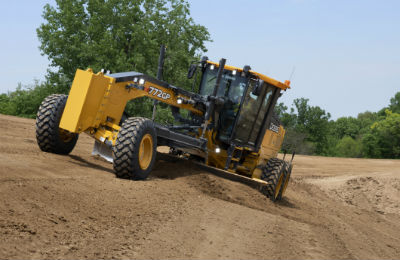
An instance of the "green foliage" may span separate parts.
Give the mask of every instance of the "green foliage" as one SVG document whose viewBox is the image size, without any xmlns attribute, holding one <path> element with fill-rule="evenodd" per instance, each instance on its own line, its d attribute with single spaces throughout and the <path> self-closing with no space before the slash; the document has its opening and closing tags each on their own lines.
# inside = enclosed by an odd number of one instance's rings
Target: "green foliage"
<svg viewBox="0 0 400 260">
<path fill-rule="evenodd" d="M 294 107 L 290 108 L 290 112 L 287 112 L 288 109 L 289 108 L 282 103 L 280 103 L 275 106 L 275 112 L 279 117 L 283 125 L 288 129 L 294 129 L 296 125 L 297 116 L 294 112 Z"/>
<path fill-rule="evenodd" d="M 129 116 L 136 115 L 140 115 L 141 117 L 152 118 L 153 104 L 153 100 L 148 98 L 145 97 L 132 100 L 128 103 L 125 109 L 125 113 Z M 156 110 L 156 114 L 155 121 L 161 124 L 170 124 L 174 122 L 174 118 L 173 118 L 171 110 L 170 111 L 169 106 L 163 103 L 158 103 Z"/>
<path fill-rule="evenodd" d="M 286 112 L 288 108 L 281 103 L 278 105 L 276 111 L 281 117 L 282 124 L 287 128 L 288 135 L 284 144 L 290 152 L 295 149 L 300 153 L 310 154 L 314 153 L 319 154 L 325 154 L 327 145 L 329 129 L 329 122 L 330 114 L 325 112 L 326 111 L 317 106 L 310 106 L 308 103 L 310 100 L 303 98 L 293 100 L 294 107 L 291 108 L 290 113 Z"/>
<path fill-rule="evenodd" d="M 288 107 L 281 103 L 276 106 L 275 111 L 280 117 L 282 123 L 286 129 L 286 134 L 282 149 L 289 151 L 295 150 L 301 154 L 311 154 L 346 157 L 396 158 L 400 158 L 400 121 L 398 112 L 400 107 L 400 91 L 390 101 L 389 107 L 393 112 L 385 108 L 377 112 L 366 112 L 358 114 L 357 118 L 351 117 L 342 117 L 335 120 L 329 120 L 330 114 L 318 107 L 313 107 L 308 104 L 309 100 L 303 98 L 294 100 L 293 105 L 288 113 Z"/>
<path fill-rule="evenodd" d="M 56 89 L 48 84 L 35 81 L 34 85 L 30 86 L 24 86 L 19 85 L 15 91 L 0 95 L 0 113 L 5 114 L 25 117 L 34 118 L 42 100 L 47 96 L 53 93 Z"/>
<path fill-rule="evenodd" d="M 307 137 L 306 140 L 315 144 L 315 154 L 326 154 L 325 148 L 327 143 L 327 139 L 329 132 L 329 122 L 330 114 L 325 112 L 326 111 L 317 106 L 308 106 L 308 99 L 300 98 L 302 99 L 295 99 L 294 104 L 298 112 L 297 117 L 296 127 L 300 132 L 307 133 Z"/>
<path fill-rule="evenodd" d="M 342 139 L 346 136 L 353 138 L 353 139 L 357 137 L 360 131 L 361 125 L 360 127 L 360 122 L 358 119 L 351 117 L 342 117 L 337 119 L 334 125 L 333 133 L 335 134 L 338 139 Z"/>
<path fill-rule="evenodd" d="M 292 128 L 287 128 L 286 131 L 284 141 L 282 145 L 282 150 L 291 153 L 295 151 L 299 154 L 311 155 L 314 154 L 315 150 L 315 146 L 312 142 L 306 141 L 307 134 L 299 132 Z"/>
<path fill-rule="evenodd" d="M 335 148 L 336 152 L 336 156 L 343 157 L 361 157 L 362 153 L 362 146 L 361 141 L 353 139 L 352 137 L 348 136 L 344 136 L 344 137 L 340 139 Z"/>
<path fill-rule="evenodd" d="M 367 132 L 362 138 L 362 150 L 364 157 L 377 158 L 381 158 L 381 152 L 379 148 L 378 136 L 372 133 L 373 132 Z"/>
<path fill-rule="evenodd" d="M 361 135 L 366 134 L 369 130 L 371 126 L 374 122 L 379 120 L 380 118 L 378 114 L 378 113 L 366 111 L 366 112 L 358 114 L 357 119 L 360 127 L 360 131 L 359 134 Z"/>
<path fill-rule="evenodd" d="M 104 68 L 113 72 L 136 71 L 155 76 L 157 72 L 158 59 L 160 46 L 164 43 L 167 47 L 167 53 L 164 68 L 163 79 L 184 88 L 189 89 L 190 85 L 186 77 L 188 67 L 193 60 L 198 60 L 199 53 L 206 51 L 204 43 L 211 40 L 206 27 L 194 23 L 190 16 L 189 5 L 185 0 L 140 0 L 136 1 L 126 0 L 56 0 L 55 7 L 48 4 L 44 7 L 43 18 L 47 21 L 36 30 L 41 43 L 40 48 L 43 54 L 48 56 L 51 66 L 57 70 L 48 70 L 47 80 L 52 83 L 62 87 L 62 92 L 68 92 L 70 86 L 77 68 L 85 69 L 91 67 L 95 72 Z M 140 116 L 151 117 L 152 101 L 148 100 L 131 101 L 125 109 L 129 116 Z M 168 116 L 169 108 L 158 108 L 157 118 L 162 122 L 171 120 L 172 116 Z"/>
<path fill-rule="evenodd" d="M 396 93 L 394 97 L 390 99 L 390 101 L 389 110 L 390 110 L 395 113 L 400 113 L 400 92 Z"/>
<path fill-rule="evenodd" d="M 43 16 L 46 22 L 36 30 L 41 43 L 40 48 L 43 54 L 47 55 L 51 62 L 51 66 L 57 68 L 55 72 L 49 71 L 48 79 L 53 83 L 62 84 L 64 88 L 68 88 L 73 78 L 77 68 L 85 69 L 91 67 L 95 72 L 103 68 L 113 72 L 138 71 L 152 76 L 156 76 L 159 51 L 160 46 L 164 43 L 167 47 L 167 58 L 165 62 L 164 79 L 177 85 L 187 86 L 186 73 L 191 61 L 195 59 L 200 51 L 206 51 L 204 42 L 210 40 L 209 33 L 205 27 L 194 23 L 190 16 L 189 5 L 185 0 L 139 0 L 135 1 L 127 0 L 57 0 L 54 7 L 48 4 L 44 8 Z"/>
<path fill-rule="evenodd" d="M 400 158 L 400 113 L 394 113 L 389 110 L 385 110 L 386 118 L 376 122 L 372 125 L 369 133 L 364 136 L 363 140 L 365 155 L 369 157 L 380 158 Z"/>
</svg>

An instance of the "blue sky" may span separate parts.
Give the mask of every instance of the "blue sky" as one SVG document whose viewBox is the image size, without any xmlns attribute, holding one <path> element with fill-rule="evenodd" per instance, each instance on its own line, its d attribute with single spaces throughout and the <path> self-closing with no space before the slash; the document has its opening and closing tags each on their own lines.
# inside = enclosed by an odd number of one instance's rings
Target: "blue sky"
<svg viewBox="0 0 400 260">
<path fill-rule="evenodd" d="M 211 59 L 217 61 L 222 57 L 226 58 L 228 64 L 241 67 L 248 64 L 255 70 L 282 81 L 288 79 L 294 66 L 295 72 L 292 78 L 292 88 L 285 93 L 281 99 L 286 105 L 291 105 L 293 98 L 308 97 L 312 105 L 317 105 L 331 113 L 333 118 L 344 116 L 354 116 L 367 110 L 376 111 L 388 104 L 391 97 L 400 90 L 400 1 L 338 0 L 279 0 L 227 1 L 191 0 L 191 14 L 196 22 L 208 28 L 214 42 L 208 42 L 206 55 Z M 0 0 L 1 9 L 6 10 L 0 17 L 0 32 L 2 36 L 0 43 L 0 74 L 2 78 L 0 93 L 15 89 L 19 82 L 25 85 L 32 83 L 34 79 L 43 79 L 48 65 L 47 57 L 40 55 L 39 44 L 36 35 L 36 28 L 43 22 L 41 15 L 44 4 L 51 1 L 8 1 Z"/>
</svg>

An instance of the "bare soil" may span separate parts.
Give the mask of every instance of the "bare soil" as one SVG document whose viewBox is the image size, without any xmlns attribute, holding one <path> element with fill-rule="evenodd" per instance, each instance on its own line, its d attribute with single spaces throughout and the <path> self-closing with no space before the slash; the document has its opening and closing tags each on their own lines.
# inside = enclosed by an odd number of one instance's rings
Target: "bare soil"
<svg viewBox="0 0 400 260">
<path fill-rule="evenodd" d="M 245 185 L 220 178 L 205 172 L 189 162 L 158 160 L 151 178 L 145 181 L 134 181 L 118 179 L 114 176 L 111 164 L 91 156 L 93 140 L 84 134 L 80 136 L 77 146 L 69 156 L 63 156 L 41 152 L 36 144 L 34 120 L 0 115 L 0 130 L 2 138 L 0 144 L 0 258 L 71 258 L 177 258 L 282 259 L 316 258 L 343 259 L 400 259 L 400 160 L 347 159 L 305 156 L 296 156 L 293 177 L 284 200 L 278 203 L 273 203 L 256 190 Z"/>
</svg>

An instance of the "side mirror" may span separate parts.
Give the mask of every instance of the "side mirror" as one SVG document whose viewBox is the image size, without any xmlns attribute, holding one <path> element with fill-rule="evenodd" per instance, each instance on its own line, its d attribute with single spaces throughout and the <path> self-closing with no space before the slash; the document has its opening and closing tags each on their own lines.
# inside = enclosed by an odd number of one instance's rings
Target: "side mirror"
<svg viewBox="0 0 400 260">
<path fill-rule="evenodd" d="M 207 56 L 203 56 L 201 59 L 201 66 L 204 70 L 206 68 L 208 57 Z"/>
<path fill-rule="evenodd" d="M 243 68 L 243 72 L 245 76 L 245 77 L 249 77 L 251 68 L 249 65 L 245 65 Z"/>
<path fill-rule="evenodd" d="M 259 96 L 261 93 L 262 88 L 264 84 L 264 81 L 262 80 L 257 80 L 252 90 L 252 94 L 256 96 Z"/>
<path fill-rule="evenodd" d="M 191 64 L 188 71 L 187 78 L 190 79 L 193 77 L 197 69 L 197 65 L 195 64 Z"/>
</svg>

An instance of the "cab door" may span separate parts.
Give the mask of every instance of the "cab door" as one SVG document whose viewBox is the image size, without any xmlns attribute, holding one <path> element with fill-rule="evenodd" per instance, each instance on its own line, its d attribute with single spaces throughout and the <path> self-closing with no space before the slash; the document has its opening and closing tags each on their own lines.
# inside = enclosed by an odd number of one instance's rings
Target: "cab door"
<svg viewBox="0 0 400 260">
<path fill-rule="evenodd" d="M 237 144 L 246 145 L 251 147 L 255 147 L 258 137 L 261 133 L 265 119 L 272 104 L 271 100 L 274 95 L 276 88 L 269 84 L 265 83 L 261 86 L 261 90 L 258 95 L 253 94 L 253 90 L 258 80 L 256 79 L 249 79 L 249 86 L 246 91 L 245 96 L 242 103 L 232 140 Z"/>
</svg>

